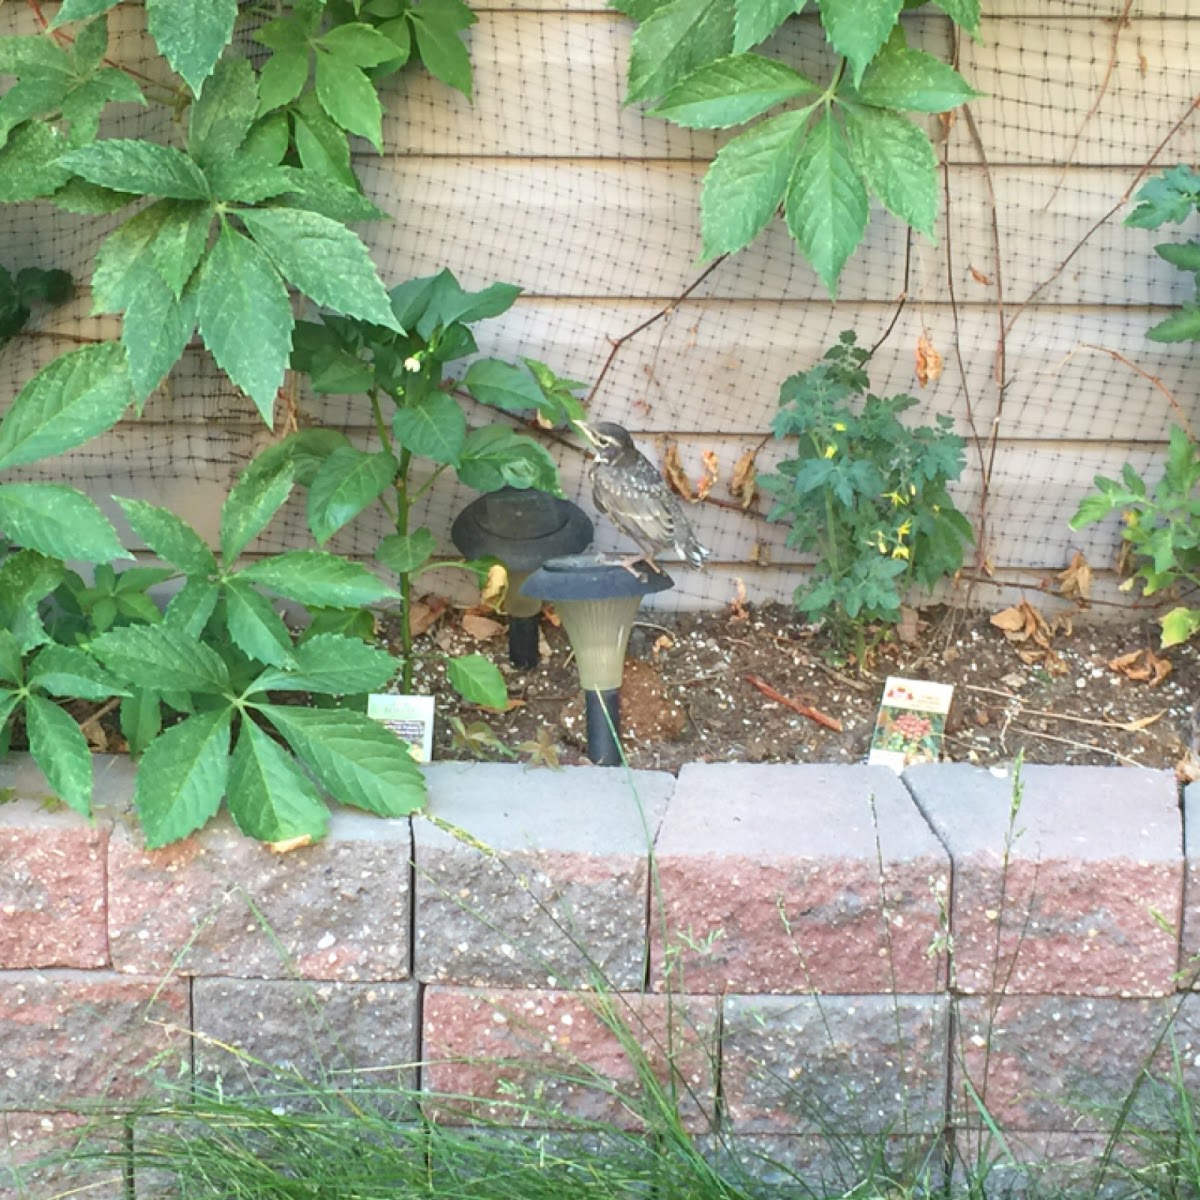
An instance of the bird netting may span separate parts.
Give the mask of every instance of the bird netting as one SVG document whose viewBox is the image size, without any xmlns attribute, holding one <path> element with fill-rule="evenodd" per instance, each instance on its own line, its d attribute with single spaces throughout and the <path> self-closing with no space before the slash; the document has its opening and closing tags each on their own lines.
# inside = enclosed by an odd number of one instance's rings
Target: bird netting
<svg viewBox="0 0 1200 1200">
<path fill-rule="evenodd" d="M 835 303 L 778 219 L 747 249 L 707 265 L 701 263 L 700 192 L 704 172 L 728 135 L 678 127 L 624 102 L 632 20 L 596 5 L 479 9 L 468 42 L 475 77 L 472 102 L 420 71 L 404 73 L 387 92 L 382 155 L 360 142 L 354 162 L 367 194 L 390 219 L 358 227 L 387 286 L 449 267 L 468 288 L 505 280 L 523 289 L 514 308 L 475 327 L 482 354 L 534 358 L 589 386 L 591 416 L 627 426 L 651 460 L 672 463 L 677 484 L 693 498 L 686 513 L 713 557 L 703 574 L 679 569 L 660 606 L 722 606 L 742 581 L 751 600 L 790 599 L 805 559 L 786 544 L 787 526 L 766 520 L 771 498 L 746 487 L 748 463 L 767 474 L 790 452 L 771 432 L 783 381 L 814 364 L 846 329 L 874 352 L 868 368 L 873 392 L 917 396 L 906 419 L 925 424 L 945 413 L 966 442 L 966 469 L 952 492 L 978 532 L 957 592 L 974 580 L 1039 584 L 1080 552 L 1112 583 L 1119 517 L 1074 532 L 1067 523 L 1097 474 L 1117 476 L 1125 462 L 1154 479 L 1171 426 L 1195 418 L 1198 372 L 1192 345 L 1148 342 L 1146 332 L 1189 295 L 1188 278 L 1152 252 L 1164 235 L 1124 225 L 1136 189 L 1161 168 L 1196 160 L 1194 111 L 1200 24 L 1184 0 L 1107 0 L 1059 4 L 1009 0 L 988 6 L 976 42 L 928 7 L 905 18 L 909 42 L 953 63 L 981 95 L 949 119 L 929 119 L 942 168 L 936 244 L 875 206 L 865 240 L 843 270 Z M 174 508 L 215 541 L 219 503 L 241 467 L 287 425 L 329 424 L 369 447 L 375 430 L 362 397 L 295 393 L 279 404 L 275 432 L 195 343 L 140 415 L 69 455 L 14 472 L 13 477 L 65 478 L 115 510 L 109 495 L 143 497 Z M 36 315 L 0 356 L 0 409 L 43 362 L 81 342 L 117 335 L 117 319 L 92 316 L 88 284 L 95 250 L 120 216 L 68 216 L 38 202 L 0 208 L 0 266 L 67 269 L 82 286 L 71 303 Z M 815 15 L 800 14 L 765 49 L 819 78 L 831 58 Z M 111 55 L 136 70 L 162 69 L 131 5 L 113 12 Z M 473 496 L 447 471 L 423 497 L 421 513 L 448 554 L 450 521 Z M 545 434 L 568 496 L 591 510 L 582 440 Z M 258 552 L 312 544 L 297 501 L 254 544 Z M 368 559 L 386 529 L 382 518 L 346 527 L 329 548 Z M 36 5 L 0 4 L 0 32 L 36 30 Z M 106 118 L 107 136 L 148 120 L 133 112 Z M 613 529 L 599 525 L 600 548 L 623 547 Z"/>
</svg>

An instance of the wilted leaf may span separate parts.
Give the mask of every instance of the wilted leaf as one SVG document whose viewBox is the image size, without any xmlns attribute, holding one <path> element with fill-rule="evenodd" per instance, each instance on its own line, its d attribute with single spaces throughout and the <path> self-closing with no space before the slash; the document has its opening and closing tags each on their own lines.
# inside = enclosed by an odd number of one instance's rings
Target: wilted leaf
<svg viewBox="0 0 1200 1200">
<path fill-rule="evenodd" d="M 1020 633 L 1024 631 L 1025 625 L 1025 615 L 1018 606 L 1012 606 L 991 616 L 990 623 L 1006 633 Z"/>
<path fill-rule="evenodd" d="M 1185 784 L 1200 781 L 1200 758 L 1194 750 L 1189 747 L 1184 752 L 1183 756 L 1175 765 L 1175 772 L 1178 782 Z"/>
<path fill-rule="evenodd" d="M 499 612 L 502 608 L 508 588 L 508 576 L 506 568 L 499 562 L 489 568 L 485 582 L 481 590 L 481 606 L 492 611 Z"/>
<path fill-rule="evenodd" d="M 933 345 L 924 331 L 919 337 L 916 349 L 916 371 L 918 382 L 922 387 L 926 386 L 931 382 L 936 382 L 941 377 L 943 369 L 943 358 Z"/>
<path fill-rule="evenodd" d="M 536 739 L 522 741 L 516 748 L 521 753 L 528 755 L 528 766 L 542 766 L 555 770 L 561 769 L 558 747 L 546 727 L 539 728 Z"/>
<path fill-rule="evenodd" d="M 307 833 L 267 844 L 267 849 L 274 853 L 282 855 L 313 844 L 313 838 L 311 834 Z"/>
<path fill-rule="evenodd" d="M 735 577 L 735 594 L 729 604 L 731 619 L 737 623 L 748 619 L 749 613 L 745 605 L 747 596 L 746 589 L 744 582 L 740 577 Z"/>
<path fill-rule="evenodd" d="M 749 561 L 753 564 L 760 566 L 769 566 L 771 561 L 771 549 L 770 544 L 762 540 L 757 540 L 752 544 L 749 556 Z"/>
<path fill-rule="evenodd" d="M 730 494 L 740 499 L 743 509 L 748 509 L 754 502 L 757 490 L 756 452 L 748 449 L 735 463 L 729 486 Z"/>
<path fill-rule="evenodd" d="M 992 282 L 991 278 L 971 265 L 969 271 L 973 279 L 978 283 L 984 286 L 991 286 Z"/>
<path fill-rule="evenodd" d="M 497 753 L 507 757 L 514 757 L 514 753 L 505 745 L 485 721 L 475 721 L 465 725 L 460 718 L 452 716 L 449 721 L 452 732 L 451 739 L 454 746 L 476 758 L 485 758 L 491 753 Z"/>
<path fill-rule="evenodd" d="M 1059 594 L 1065 598 L 1077 601 L 1083 608 L 1089 604 L 1092 573 L 1090 566 L 1082 553 L 1077 551 L 1072 558 L 1068 567 L 1057 575 Z"/>
<path fill-rule="evenodd" d="M 1157 655 L 1147 647 L 1118 657 L 1108 663 L 1109 668 L 1133 681 L 1146 682 L 1152 687 L 1156 687 L 1170 674 L 1172 667 L 1170 661 Z"/>
<path fill-rule="evenodd" d="M 444 597 L 429 595 L 413 602 L 409 609 L 409 623 L 411 635 L 417 637 L 426 632 L 436 623 L 448 606 L 448 602 Z"/>
<path fill-rule="evenodd" d="M 716 454 L 711 451 L 707 450 L 702 453 L 703 475 L 696 485 L 696 498 L 701 501 L 706 499 L 712 488 L 719 478 L 719 464 Z"/>
<path fill-rule="evenodd" d="M 502 632 L 504 627 L 501 623 L 472 609 L 464 614 L 462 620 L 462 629 L 469 635 L 479 640 L 487 640 L 496 636 Z"/>
<path fill-rule="evenodd" d="M 663 473 L 670 487 L 677 493 L 689 501 L 695 499 L 689 480 L 680 459 L 678 443 L 671 442 L 667 447 L 663 460 Z"/>
</svg>

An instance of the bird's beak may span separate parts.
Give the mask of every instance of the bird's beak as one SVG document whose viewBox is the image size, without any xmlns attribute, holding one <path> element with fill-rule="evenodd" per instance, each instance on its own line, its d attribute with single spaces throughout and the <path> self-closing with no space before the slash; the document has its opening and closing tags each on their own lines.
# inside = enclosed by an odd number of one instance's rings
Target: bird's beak
<svg viewBox="0 0 1200 1200">
<path fill-rule="evenodd" d="M 576 429 L 586 441 L 590 443 L 592 447 L 597 449 L 601 448 L 602 442 L 586 423 L 582 421 L 573 422 Z"/>
</svg>

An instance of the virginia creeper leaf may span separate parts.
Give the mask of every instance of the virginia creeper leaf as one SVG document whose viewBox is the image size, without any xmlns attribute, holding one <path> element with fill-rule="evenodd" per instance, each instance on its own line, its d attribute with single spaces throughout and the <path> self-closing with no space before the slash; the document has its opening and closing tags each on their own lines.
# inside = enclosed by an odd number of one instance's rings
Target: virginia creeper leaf
<svg viewBox="0 0 1200 1200">
<path fill-rule="evenodd" d="M 30 753 L 57 795 L 72 809 L 90 817 L 93 780 L 92 759 L 86 740 L 75 720 L 58 705 L 40 696 L 31 695 L 26 698 L 25 717 Z"/>
<path fill-rule="evenodd" d="M 77 558 L 87 562 L 102 562 L 133 557 L 124 550 L 110 522 L 92 500 L 74 488 L 50 483 L 14 483 L 0 485 L 0 530 L 17 544 L 54 558 L 66 559 Z"/>
<path fill-rule="evenodd" d="M 380 280 L 366 247 L 357 235 L 338 222 L 314 212 L 289 209 L 265 209 L 241 214 L 250 235 L 291 283 L 318 303 L 355 317 L 399 331 L 386 290 Z"/>
<path fill-rule="evenodd" d="M 0 425 L 0 471 L 63 453 L 112 428 L 120 418 L 131 400 L 129 379 L 121 349 L 116 343 L 107 342 L 70 351 L 40 370 L 20 391 Z"/>
<path fill-rule="evenodd" d="M 869 214 L 867 192 L 855 169 L 846 140 L 832 115 L 827 112 L 808 130 L 787 187 L 785 214 L 789 230 L 832 295 L 836 294 L 837 281 L 843 266 L 862 238 Z"/>
<path fill-rule="evenodd" d="M 231 760 L 228 787 L 228 807 L 235 824 L 244 835 L 266 842 L 277 842 L 307 835 L 315 841 L 323 837 L 328 827 L 329 813 L 312 782 L 283 748 L 250 720 L 243 720 Z"/>
<path fill-rule="evenodd" d="M 147 849 L 154 849 L 181 839 L 200 828 L 217 813 L 226 790 L 229 776 L 231 715 L 228 709 L 195 714 L 159 735 L 146 749 L 139 764 L 134 803 L 143 828 Z"/>
<path fill-rule="evenodd" d="M 784 113 L 764 121 L 730 141 L 716 156 L 705 177 L 701 202 L 703 229 L 703 257 L 707 259 L 742 249 L 770 222 L 783 198 L 809 115 L 807 110 Z"/>
<path fill-rule="evenodd" d="M 290 337 L 294 319 L 286 287 L 268 256 L 257 245 L 226 223 L 201 272 L 198 294 L 198 319 L 201 335 L 218 365 L 252 400 L 268 426 L 272 423 L 275 398 L 283 380 L 290 353 Z"/>
<path fill-rule="evenodd" d="M 237 0 L 145 0 L 148 28 L 160 51 L 174 69 L 187 83 L 194 95 L 199 96 L 206 79 L 213 71 L 224 48 L 231 40 L 237 15 Z"/>
</svg>

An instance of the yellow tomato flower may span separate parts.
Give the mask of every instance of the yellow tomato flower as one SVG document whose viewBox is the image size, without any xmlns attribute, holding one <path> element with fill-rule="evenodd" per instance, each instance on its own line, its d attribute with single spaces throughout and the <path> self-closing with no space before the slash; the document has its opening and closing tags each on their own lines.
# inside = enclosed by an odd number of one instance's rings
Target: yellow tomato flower
<svg viewBox="0 0 1200 1200">
<path fill-rule="evenodd" d="M 899 544 L 891 551 L 891 557 L 901 559 L 908 560 L 910 556 L 909 547 Z"/>
<path fill-rule="evenodd" d="M 837 454 L 837 446 L 831 444 L 825 449 L 824 458 L 831 459 Z"/>
</svg>

